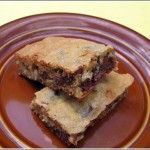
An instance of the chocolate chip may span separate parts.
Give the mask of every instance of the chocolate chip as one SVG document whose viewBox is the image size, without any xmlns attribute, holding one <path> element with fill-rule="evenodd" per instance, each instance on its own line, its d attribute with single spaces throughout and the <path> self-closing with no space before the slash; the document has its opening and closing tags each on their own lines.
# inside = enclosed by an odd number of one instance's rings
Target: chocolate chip
<svg viewBox="0 0 150 150">
<path fill-rule="evenodd" d="M 81 87 L 83 91 L 87 91 L 94 86 L 94 82 L 91 81 L 93 80 L 87 79 L 81 84 L 80 88 Z"/>
<path fill-rule="evenodd" d="M 62 79 L 68 84 L 71 84 L 74 78 L 73 76 L 67 76 Z"/>
<path fill-rule="evenodd" d="M 86 106 L 81 109 L 83 110 L 80 110 L 81 115 L 83 118 L 88 116 L 91 112 L 93 109 L 94 108 L 90 105 L 86 105 Z"/>
<path fill-rule="evenodd" d="M 60 90 L 56 90 L 54 91 L 55 95 L 58 95 L 59 97 L 60 93 Z"/>
<path fill-rule="evenodd" d="M 83 68 L 81 67 L 74 73 L 77 74 L 82 74 L 83 72 Z"/>
<path fill-rule="evenodd" d="M 48 75 L 46 71 L 44 71 L 41 76 L 42 76 L 42 80 L 46 80 L 48 77 Z"/>
<path fill-rule="evenodd" d="M 38 66 L 34 64 L 32 64 L 32 69 L 34 70 L 38 70 Z"/>
</svg>

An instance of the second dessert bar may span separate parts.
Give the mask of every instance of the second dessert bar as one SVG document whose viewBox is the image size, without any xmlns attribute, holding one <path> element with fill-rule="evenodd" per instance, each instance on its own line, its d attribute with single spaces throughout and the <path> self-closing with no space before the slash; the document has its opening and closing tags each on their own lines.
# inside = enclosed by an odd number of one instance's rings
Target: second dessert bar
<svg viewBox="0 0 150 150">
<path fill-rule="evenodd" d="M 87 96 L 85 101 L 79 102 L 65 95 L 55 95 L 54 91 L 53 91 L 47 87 L 35 93 L 35 97 L 32 102 L 31 106 L 34 113 L 38 115 L 41 120 L 63 141 L 68 144 L 72 144 L 77 145 L 78 141 L 80 141 L 84 136 L 84 134 L 88 127 L 94 124 L 96 120 L 103 118 L 109 111 L 113 109 L 118 102 L 123 98 L 126 91 L 128 87 L 132 84 L 134 80 L 132 76 L 128 74 L 119 74 L 112 71 L 112 72 L 105 77 L 105 79 L 103 79 L 102 83 L 98 84 L 93 92 Z"/>
</svg>

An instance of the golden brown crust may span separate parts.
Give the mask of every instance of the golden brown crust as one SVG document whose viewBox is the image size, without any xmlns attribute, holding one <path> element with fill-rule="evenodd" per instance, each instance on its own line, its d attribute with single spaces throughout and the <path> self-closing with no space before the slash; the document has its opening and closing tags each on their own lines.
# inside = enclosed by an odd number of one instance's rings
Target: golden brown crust
<svg viewBox="0 0 150 150">
<path fill-rule="evenodd" d="M 79 69 L 79 67 L 83 66 L 85 70 L 87 70 L 91 69 L 91 65 L 93 68 L 95 64 L 95 60 L 96 60 L 98 56 L 103 57 L 108 53 L 110 53 L 114 51 L 113 47 L 109 46 L 106 46 L 102 44 L 98 44 L 93 42 L 81 39 L 70 38 L 58 37 L 50 37 L 43 39 L 43 40 L 26 46 L 20 50 L 16 53 L 16 57 L 20 59 L 25 59 L 29 61 L 33 61 L 35 63 L 40 63 L 44 65 L 44 66 L 48 66 L 54 68 L 58 68 L 58 67 L 63 69 L 67 72 L 73 73 Z"/>
</svg>

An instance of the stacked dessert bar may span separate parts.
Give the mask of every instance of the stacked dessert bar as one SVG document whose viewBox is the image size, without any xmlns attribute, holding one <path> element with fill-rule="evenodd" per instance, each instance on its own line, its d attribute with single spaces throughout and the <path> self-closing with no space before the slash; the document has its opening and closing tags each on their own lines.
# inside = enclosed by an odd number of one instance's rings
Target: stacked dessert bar
<svg viewBox="0 0 150 150">
<path fill-rule="evenodd" d="M 49 37 L 40 41 L 26 46 L 17 52 L 16 55 L 17 63 L 19 67 L 19 74 L 20 74 L 28 78 L 39 82 L 46 86 L 42 90 L 35 93 L 35 96 L 31 103 L 31 107 L 33 111 L 60 139 L 69 145 L 71 144 L 75 145 L 84 137 L 84 133 L 88 127 L 94 124 L 95 120 L 100 119 L 106 115 L 125 95 L 127 88 L 131 85 L 133 81 L 133 77 L 128 74 L 120 74 L 113 71 L 117 68 L 117 63 L 113 47 L 81 39 L 58 37 Z M 59 95 L 55 94 L 59 92 Z"/>
</svg>

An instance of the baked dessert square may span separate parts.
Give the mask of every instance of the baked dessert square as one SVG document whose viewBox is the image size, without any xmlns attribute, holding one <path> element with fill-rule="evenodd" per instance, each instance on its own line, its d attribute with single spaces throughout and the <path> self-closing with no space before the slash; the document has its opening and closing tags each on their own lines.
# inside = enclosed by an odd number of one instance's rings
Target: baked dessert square
<svg viewBox="0 0 150 150">
<path fill-rule="evenodd" d="M 113 109 L 118 102 L 124 97 L 128 87 L 132 84 L 134 79 L 131 75 L 127 74 L 119 74 L 115 72 L 112 71 L 110 74 L 106 75 L 106 76 L 101 83 L 96 86 L 95 90 L 86 97 L 84 101 L 80 102 L 70 97 L 63 94 L 59 95 L 55 95 L 54 91 L 53 91 L 47 87 L 35 93 L 35 98 L 32 100 L 31 107 L 34 113 L 39 116 L 40 119 L 63 141 L 69 145 L 71 144 L 76 145 L 84 136 L 84 134 L 88 127 L 94 124 L 96 120 L 103 118 L 109 111 Z"/>
<path fill-rule="evenodd" d="M 116 66 L 116 59 L 114 53 L 114 49 L 112 46 L 108 46 L 85 40 L 81 39 L 70 38 L 58 37 L 49 37 L 40 41 L 26 46 L 17 52 L 16 55 L 17 62 L 19 66 L 19 70 L 20 74 L 32 80 L 38 81 L 54 90 L 64 91 L 67 94 L 77 98 L 77 99 L 81 100 L 92 91 L 97 83 L 104 77 L 106 73 L 108 73 L 113 70 Z"/>
</svg>

